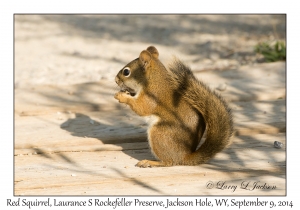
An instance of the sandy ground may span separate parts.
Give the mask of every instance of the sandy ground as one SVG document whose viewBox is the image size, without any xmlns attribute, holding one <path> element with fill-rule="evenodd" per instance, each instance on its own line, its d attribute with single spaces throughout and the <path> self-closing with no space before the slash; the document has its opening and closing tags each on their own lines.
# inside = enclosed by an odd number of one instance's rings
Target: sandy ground
<svg viewBox="0 0 300 210">
<path fill-rule="evenodd" d="M 107 80 L 112 83 L 115 75 L 124 65 L 138 56 L 141 51 L 151 45 L 156 46 L 160 52 L 161 59 L 166 63 L 175 55 L 191 66 L 192 70 L 219 69 L 236 69 L 243 65 L 253 65 L 264 61 L 262 57 L 254 53 L 253 48 L 259 41 L 271 41 L 277 39 L 285 39 L 285 15 L 280 15 L 15 15 L 15 88 L 30 85 L 40 84 L 64 85 Z"/>
</svg>

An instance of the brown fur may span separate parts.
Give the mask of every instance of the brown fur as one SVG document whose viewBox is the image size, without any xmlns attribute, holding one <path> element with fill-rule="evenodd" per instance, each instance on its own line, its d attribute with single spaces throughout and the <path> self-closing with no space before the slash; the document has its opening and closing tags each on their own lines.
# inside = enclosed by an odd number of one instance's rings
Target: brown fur
<svg viewBox="0 0 300 210">
<path fill-rule="evenodd" d="M 139 57 L 128 64 L 116 75 L 116 83 L 121 87 L 121 91 L 115 94 L 115 98 L 121 103 L 128 104 L 134 112 L 141 116 L 153 116 L 156 120 L 149 126 L 148 133 L 148 140 L 152 152 L 158 160 L 154 161 L 148 160 L 143 160 L 137 163 L 137 166 L 142 167 L 168 166 L 177 165 L 195 165 L 204 163 L 228 145 L 233 132 L 233 124 L 230 110 L 223 99 L 201 82 L 196 79 L 189 68 L 177 59 L 170 66 L 167 70 L 158 58 L 159 54 L 155 47 L 151 46 L 141 52 Z M 197 149 L 204 132 L 207 127 L 207 137 L 205 142 Z"/>
</svg>

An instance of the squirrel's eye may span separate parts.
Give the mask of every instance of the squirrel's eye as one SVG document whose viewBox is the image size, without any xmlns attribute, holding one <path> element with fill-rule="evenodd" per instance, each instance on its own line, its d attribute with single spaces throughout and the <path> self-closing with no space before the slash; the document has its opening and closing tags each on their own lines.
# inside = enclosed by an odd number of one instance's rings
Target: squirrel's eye
<svg viewBox="0 0 300 210">
<path fill-rule="evenodd" d="M 126 78 L 127 77 L 130 75 L 130 69 L 126 68 L 123 70 L 123 74 Z"/>
</svg>

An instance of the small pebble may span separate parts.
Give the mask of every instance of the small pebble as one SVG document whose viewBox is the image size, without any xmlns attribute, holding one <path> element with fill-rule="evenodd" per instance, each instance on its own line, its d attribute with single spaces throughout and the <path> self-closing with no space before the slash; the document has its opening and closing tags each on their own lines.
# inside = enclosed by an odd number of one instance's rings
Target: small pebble
<svg viewBox="0 0 300 210">
<path fill-rule="evenodd" d="M 94 125 L 94 121 L 92 120 L 90 120 L 90 124 Z"/>
<path fill-rule="evenodd" d="M 283 143 L 282 143 L 278 141 L 274 141 L 274 147 L 280 149 L 283 147 Z"/>
<path fill-rule="evenodd" d="M 72 177 L 75 177 L 77 175 L 75 174 L 71 174 Z"/>
<path fill-rule="evenodd" d="M 216 89 L 220 91 L 222 91 L 226 90 L 227 86 L 224 82 L 223 84 L 220 84 Z"/>
</svg>

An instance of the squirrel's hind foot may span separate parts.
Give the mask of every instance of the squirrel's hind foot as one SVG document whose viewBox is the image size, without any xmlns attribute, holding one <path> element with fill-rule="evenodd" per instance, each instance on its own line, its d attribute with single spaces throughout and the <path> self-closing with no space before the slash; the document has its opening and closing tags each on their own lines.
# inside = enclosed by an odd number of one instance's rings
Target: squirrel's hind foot
<svg viewBox="0 0 300 210">
<path fill-rule="evenodd" d="M 159 161 L 145 160 L 141 160 L 143 161 L 139 161 L 135 166 L 143 168 L 152 167 L 162 167 L 169 166 L 163 162 Z"/>
</svg>

